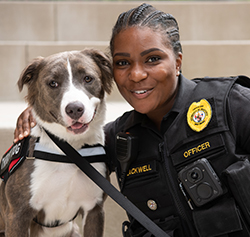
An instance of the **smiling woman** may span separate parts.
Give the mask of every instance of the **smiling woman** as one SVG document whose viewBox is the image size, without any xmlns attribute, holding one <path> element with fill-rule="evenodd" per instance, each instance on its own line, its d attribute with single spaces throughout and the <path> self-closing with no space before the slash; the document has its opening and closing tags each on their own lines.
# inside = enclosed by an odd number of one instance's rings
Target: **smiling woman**
<svg viewBox="0 0 250 237">
<path fill-rule="evenodd" d="M 250 126 L 245 131 L 245 126 L 240 126 L 242 118 L 237 116 L 239 107 L 249 107 L 249 97 L 246 101 L 244 96 L 250 93 L 248 88 L 241 87 L 236 83 L 239 78 L 211 78 L 189 81 L 181 74 L 182 58 L 182 49 L 179 39 L 179 30 L 177 22 L 173 16 L 165 13 L 147 4 L 143 4 L 120 14 L 114 27 L 110 44 L 110 48 L 113 59 L 113 67 L 114 79 L 121 94 L 134 109 L 126 113 L 114 122 L 106 125 L 106 143 L 107 151 L 118 176 L 122 193 L 152 219 L 172 237 L 222 236 L 239 237 L 249 237 L 248 227 L 241 228 L 241 223 L 235 220 L 239 218 L 236 209 L 236 205 L 227 194 L 220 191 L 223 170 L 238 160 L 235 150 L 240 150 L 249 157 L 250 147 L 246 146 L 250 132 Z M 124 237 L 136 236 L 141 237 L 152 236 L 135 220 L 130 216 L 130 223 L 124 222 Z M 131 156 L 126 171 L 123 160 L 118 151 L 119 140 L 116 135 L 120 135 L 122 131 L 125 137 L 129 137 L 128 141 L 127 156 Z M 195 183 L 187 184 L 193 171 L 199 170 L 198 174 L 202 174 Z M 229 131 L 224 130 L 228 123 L 227 119 L 233 123 L 233 129 Z M 133 144 L 133 137 L 139 141 L 138 148 Z M 219 111 L 231 111 L 227 114 L 218 114 Z M 206 162 L 198 162 L 204 157 L 210 161 Z M 232 141 L 232 134 L 236 139 L 239 143 Z M 228 217 L 233 218 L 229 222 L 225 221 Z M 221 103 L 221 101 L 230 101 L 230 103 Z M 246 114 L 242 109 L 241 114 Z M 220 187 L 215 191 L 214 187 Z"/>
<path fill-rule="evenodd" d="M 162 35 L 160 32 L 156 32 L 149 28 L 145 27 L 141 28 L 131 27 L 122 31 L 114 38 L 114 47 L 113 56 L 114 64 L 113 68 L 115 80 L 119 90 L 122 95 L 136 111 L 145 114 L 160 128 L 162 117 L 172 108 L 178 87 L 178 77 L 181 66 L 182 56 L 181 51 L 176 55 L 169 44 L 165 44 L 166 39 Z"/>
</svg>

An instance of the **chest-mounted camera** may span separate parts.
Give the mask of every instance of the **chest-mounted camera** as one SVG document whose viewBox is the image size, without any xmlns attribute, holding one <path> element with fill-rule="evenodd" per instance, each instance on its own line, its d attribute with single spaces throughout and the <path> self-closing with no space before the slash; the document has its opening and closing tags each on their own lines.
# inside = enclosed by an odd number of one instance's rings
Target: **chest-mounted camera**
<svg viewBox="0 0 250 237">
<path fill-rule="evenodd" d="M 183 185 L 184 188 L 196 206 L 201 206 L 209 202 L 222 195 L 223 191 L 220 180 L 214 170 L 206 158 L 202 158 L 187 166 L 178 173 L 179 179 Z"/>
</svg>

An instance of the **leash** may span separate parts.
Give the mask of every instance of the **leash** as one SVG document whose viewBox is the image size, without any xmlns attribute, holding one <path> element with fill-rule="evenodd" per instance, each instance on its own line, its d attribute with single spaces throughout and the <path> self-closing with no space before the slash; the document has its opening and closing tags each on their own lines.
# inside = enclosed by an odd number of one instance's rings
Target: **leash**
<svg viewBox="0 0 250 237">
<path fill-rule="evenodd" d="M 52 134 L 48 131 L 44 129 L 47 134 L 51 139 L 67 156 L 71 160 L 96 184 L 107 194 L 117 203 L 124 209 L 132 216 L 142 225 L 150 232 L 157 237 L 171 237 L 166 233 L 150 219 L 142 212 L 120 192 L 105 178 L 92 166 L 91 166 L 89 162 L 83 158 L 81 156 L 71 145 L 66 142 L 59 139 Z"/>
</svg>

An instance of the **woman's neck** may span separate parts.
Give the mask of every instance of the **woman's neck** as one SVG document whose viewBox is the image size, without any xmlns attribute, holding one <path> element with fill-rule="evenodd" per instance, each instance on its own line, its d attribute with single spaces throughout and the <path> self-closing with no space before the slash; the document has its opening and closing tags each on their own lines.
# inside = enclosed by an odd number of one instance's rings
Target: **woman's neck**
<svg viewBox="0 0 250 237">
<path fill-rule="evenodd" d="M 178 91 L 178 87 L 175 92 L 171 98 L 167 101 L 159 108 L 158 108 L 153 111 L 148 113 L 147 115 L 150 120 L 154 123 L 159 131 L 160 131 L 161 127 L 161 123 L 163 119 L 163 118 L 172 108 L 174 104 L 175 100 Z"/>
</svg>

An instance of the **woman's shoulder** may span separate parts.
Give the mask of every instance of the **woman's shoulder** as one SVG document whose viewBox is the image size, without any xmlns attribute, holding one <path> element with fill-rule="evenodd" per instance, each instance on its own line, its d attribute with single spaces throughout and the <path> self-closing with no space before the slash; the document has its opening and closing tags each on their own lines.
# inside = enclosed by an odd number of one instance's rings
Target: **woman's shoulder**
<svg viewBox="0 0 250 237">
<path fill-rule="evenodd" d="M 110 133 L 112 130 L 114 134 L 117 130 L 118 131 L 122 130 L 122 127 L 124 127 L 126 123 L 126 122 L 130 116 L 134 113 L 134 110 L 131 110 L 126 112 L 115 120 L 106 124 L 104 128 L 105 129 L 105 133 Z"/>
</svg>

